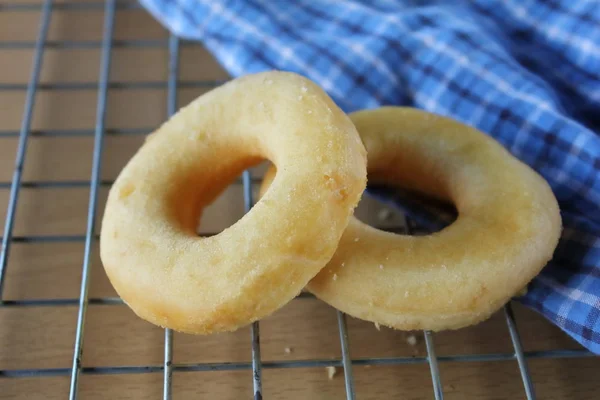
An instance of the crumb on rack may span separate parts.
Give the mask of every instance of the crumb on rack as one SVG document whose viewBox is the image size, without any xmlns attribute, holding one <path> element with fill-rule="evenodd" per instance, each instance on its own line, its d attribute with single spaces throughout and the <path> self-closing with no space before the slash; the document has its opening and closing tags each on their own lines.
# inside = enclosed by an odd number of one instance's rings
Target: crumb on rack
<svg viewBox="0 0 600 400">
<path fill-rule="evenodd" d="M 379 267 L 382 271 L 384 268 L 385 267 L 381 264 L 380 263 Z"/>
<path fill-rule="evenodd" d="M 337 370 L 335 366 L 328 366 L 327 368 L 326 366 L 327 377 L 328 375 L 328 380 L 333 380 L 333 379 L 337 373 Z"/>
<path fill-rule="evenodd" d="M 380 327 L 379 323 L 375 322 L 374 323 L 375 328 L 379 331 L 381 330 Z"/>
<path fill-rule="evenodd" d="M 285 347 L 284 349 L 284 353 L 289 355 L 290 354 L 293 352 L 293 348 L 289 347 Z"/>
<path fill-rule="evenodd" d="M 360 240 L 357 236 L 354 240 L 354 242 L 358 242 Z"/>
<path fill-rule="evenodd" d="M 334 281 L 337 280 L 337 274 L 334 273 L 333 275 L 333 279 Z"/>
<path fill-rule="evenodd" d="M 343 267 L 345 266 L 345 264 L 343 261 L 340 266 Z"/>
<path fill-rule="evenodd" d="M 405 291 L 404 297 L 406 298 L 409 297 L 409 291 L 407 291 L 409 290 Z"/>
<path fill-rule="evenodd" d="M 416 336 L 411 334 L 412 335 L 408 335 L 406 339 L 407 343 L 411 346 L 416 346 L 417 342 L 417 338 Z"/>
</svg>

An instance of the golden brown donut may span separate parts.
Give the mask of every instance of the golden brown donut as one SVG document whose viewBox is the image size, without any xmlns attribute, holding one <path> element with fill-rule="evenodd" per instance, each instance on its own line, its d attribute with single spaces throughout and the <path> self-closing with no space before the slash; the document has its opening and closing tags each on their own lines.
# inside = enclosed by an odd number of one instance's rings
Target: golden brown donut
<svg viewBox="0 0 600 400">
<path fill-rule="evenodd" d="M 121 172 L 109 193 L 101 231 L 101 257 L 107 274 L 118 293 L 137 315 L 155 324 L 184 332 L 202 334 L 233 330 L 268 315 L 293 299 L 330 259 L 366 184 L 366 154 L 357 132 L 349 119 L 320 88 L 305 78 L 291 73 L 267 72 L 234 80 L 194 100 L 153 133 Z M 267 158 L 281 170 L 270 191 L 239 221 L 216 236 L 201 239 L 195 232 L 203 208 L 210 204 L 229 183 L 245 169 Z"/>
<path fill-rule="evenodd" d="M 308 290 L 327 303 L 352 316 L 402 330 L 424 329 L 433 330 L 454 329 L 476 323 L 488 317 L 525 286 L 542 268 L 552 256 L 561 232 L 561 220 L 556 199 L 545 180 L 488 136 L 459 122 L 416 109 L 387 107 L 375 110 L 358 112 L 350 115 L 368 151 L 368 172 L 370 181 L 397 185 L 453 202 L 459 213 L 458 219 L 442 231 L 425 236 L 406 236 L 380 231 L 352 218 L 331 261 L 307 286 Z M 267 173 L 263 189 L 268 185 L 274 174 L 274 168 Z"/>
</svg>

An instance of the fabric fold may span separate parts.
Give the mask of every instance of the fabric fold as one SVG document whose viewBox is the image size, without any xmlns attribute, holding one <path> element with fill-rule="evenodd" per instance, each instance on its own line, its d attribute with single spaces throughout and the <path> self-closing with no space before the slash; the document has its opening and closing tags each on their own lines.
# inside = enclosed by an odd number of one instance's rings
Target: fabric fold
<svg viewBox="0 0 600 400">
<path fill-rule="evenodd" d="M 600 353 L 600 136 L 600 8 L 592 1 L 571 2 L 556 0 L 446 2 L 442 1 L 301 1 L 295 2 L 203 0 L 139 0 L 149 11 L 175 34 L 187 39 L 201 41 L 232 76 L 273 69 L 293 71 L 315 80 L 347 112 L 384 105 L 409 105 L 454 118 L 471 125 L 494 137 L 516 156 L 539 172 L 550 184 L 561 205 L 564 227 L 562 238 L 553 260 L 531 284 L 527 293 L 520 301 L 539 312 L 593 352 Z"/>
</svg>

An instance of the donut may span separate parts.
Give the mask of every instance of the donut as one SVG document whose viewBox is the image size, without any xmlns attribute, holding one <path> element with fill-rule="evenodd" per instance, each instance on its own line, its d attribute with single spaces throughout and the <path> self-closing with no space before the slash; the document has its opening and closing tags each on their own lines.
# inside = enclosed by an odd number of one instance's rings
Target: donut
<svg viewBox="0 0 600 400">
<path fill-rule="evenodd" d="M 320 299 L 351 316 L 401 330 L 427 329 L 435 331 L 465 327 L 486 319 L 519 292 L 542 269 L 552 256 L 561 232 L 561 220 L 557 201 L 545 180 L 487 135 L 454 120 L 411 108 L 385 107 L 379 109 L 352 113 L 351 117 L 367 149 L 369 182 L 391 184 L 453 203 L 458 211 L 458 219 L 439 232 L 423 236 L 400 235 L 375 229 L 353 218 L 346 229 L 331 262 L 307 285 L 307 289 Z M 267 173 L 262 187 L 263 193 L 275 175 L 275 166 Z"/>
<path fill-rule="evenodd" d="M 179 111 L 150 136 L 120 173 L 110 191 L 102 221 L 100 254 L 107 275 L 120 297 L 140 317 L 154 324 L 187 333 L 204 334 L 233 330 L 269 315 L 295 297 L 331 258 L 366 185 L 366 151 L 352 122 L 317 85 L 299 75 L 282 72 L 265 72 L 236 79 L 201 96 Z M 280 171 L 269 192 L 235 224 L 214 236 L 198 237 L 197 227 L 202 211 L 243 171 L 265 159 L 271 160 Z"/>
</svg>

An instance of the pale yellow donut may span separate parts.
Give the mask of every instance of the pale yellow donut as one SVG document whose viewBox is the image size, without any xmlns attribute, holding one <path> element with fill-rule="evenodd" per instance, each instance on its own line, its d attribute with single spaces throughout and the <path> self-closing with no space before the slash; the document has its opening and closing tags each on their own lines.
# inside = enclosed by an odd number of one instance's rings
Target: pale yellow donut
<svg viewBox="0 0 600 400">
<path fill-rule="evenodd" d="M 461 328 L 487 318 L 527 284 L 551 258 L 561 232 L 561 220 L 556 199 L 545 180 L 488 136 L 456 121 L 415 109 L 386 107 L 376 110 L 358 112 L 350 115 L 368 151 L 369 181 L 391 183 L 454 202 L 459 214 L 458 219 L 442 231 L 426 236 L 406 236 L 380 231 L 353 218 L 346 230 L 331 261 L 307 286 L 308 290 L 332 306 L 353 316 L 402 330 L 422 329 L 437 330 Z"/>
<path fill-rule="evenodd" d="M 181 110 L 153 134 L 124 168 L 110 191 L 102 225 L 101 240 L 101 257 L 107 274 L 118 293 L 137 315 L 155 324 L 184 332 L 201 334 L 233 330 L 272 313 L 297 295 L 310 279 L 324 267 L 331 257 L 366 184 L 366 154 L 357 132 L 349 119 L 321 89 L 307 79 L 291 73 L 269 72 L 236 79 L 200 97 Z M 270 191 L 237 223 L 213 237 L 199 238 L 196 229 L 201 212 L 243 170 L 266 158 L 270 160 L 281 170 Z"/>
</svg>

